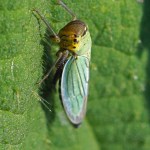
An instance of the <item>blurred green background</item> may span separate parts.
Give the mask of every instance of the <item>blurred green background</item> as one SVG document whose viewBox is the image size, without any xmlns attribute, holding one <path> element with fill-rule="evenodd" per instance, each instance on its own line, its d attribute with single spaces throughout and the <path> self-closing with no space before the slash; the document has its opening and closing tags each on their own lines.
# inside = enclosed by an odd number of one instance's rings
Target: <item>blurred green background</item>
<svg viewBox="0 0 150 150">
<path fill-rule="evenodd" d="M 56 0 L 14 0 L 10 0 L 0 1 L 0 96 L 0 150 L 49 150 L 71 150 L 140 150 L 150 150 L 150 129 L 149 125 L 150 111 L 150 53 L 150 1 L 146 0 L 142 3 L 139 3 L 135 0 L 79 0 L 74 1 L 64 0 L 68 7 L 73 10 L 79 19 L 84 21 L 88 24 L 92 39 L 93 44 L 92 49 L 92 57 L 90 69 L 90 82 L 87 114 L 81 126 L 76 129 L 69 122 L 61 105 L 58 92 L 51 85 L 52 74 L 41 87 L 36 84 L 47 71 L 53 63 L 56 58 L 55 54 L 59 47 L 51 43 L 49 39 L 45 40 L 46 28 L 43 22 L 35 17 L 32 13 L 32 8 L 38 8 L 45 17 L 49 21 L 56 32 L 72 19 L 63 8 L 55 4 Z M 50 111 L 40 103 L 40 99 L 47 100 Z"/>
</svg>

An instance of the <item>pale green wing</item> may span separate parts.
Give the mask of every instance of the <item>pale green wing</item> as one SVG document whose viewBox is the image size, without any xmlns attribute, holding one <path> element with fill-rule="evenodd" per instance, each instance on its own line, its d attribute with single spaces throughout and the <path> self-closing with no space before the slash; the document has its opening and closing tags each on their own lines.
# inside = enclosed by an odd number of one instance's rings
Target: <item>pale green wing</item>
<svg viewBox="0 0 150 150">
<path fill-rule="evenodd" d="M 67 115 L 72 123 L 75 124 L 80 124 L 86 112 L 86 108 L 88 92 L 89 71 L 89 59 L 83 56 L 78 56 L 76 60 L 73 55 L 67 62 L 63 70 L 61 81 L 61 96 L 63 105 Z"/>
</svg>

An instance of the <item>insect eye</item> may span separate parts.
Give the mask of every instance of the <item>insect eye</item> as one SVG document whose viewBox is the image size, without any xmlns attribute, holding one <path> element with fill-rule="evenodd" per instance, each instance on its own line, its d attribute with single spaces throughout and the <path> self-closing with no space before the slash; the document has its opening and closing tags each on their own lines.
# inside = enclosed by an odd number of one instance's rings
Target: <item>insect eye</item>
<svg viewBox="0 0 150 150">
<path fill-rule="evenodd" d="M 85 27 L 85 29 L 82 35 L 83 37 L 85 35 L 87 31 L 87 27 Z"/>
</svg>

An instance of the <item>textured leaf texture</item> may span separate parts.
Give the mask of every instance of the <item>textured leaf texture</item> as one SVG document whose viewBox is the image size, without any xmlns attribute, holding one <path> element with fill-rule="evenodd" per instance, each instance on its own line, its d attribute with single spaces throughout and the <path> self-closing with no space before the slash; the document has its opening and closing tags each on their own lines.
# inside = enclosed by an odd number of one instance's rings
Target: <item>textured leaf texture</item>
<svg viewBox="0 0 150 150">
<path fill-rule="evenodd" d="M 46 73 L 52 65 L 56 58 L 55 54 L 59 48 L 58 46 L 49 41 L 49 35 L 43 22 L 35 15 L 34 16 L 31 10 L 36 7 L 50 23 L 57 33 L 66 24 L 70 21 L 71 17 L 63 8 L 56 4 L 56 0 L 27 0 L 19 1 L 15 0 L 11 1 L 8 0 L 0 2 L 0 88 L 0 150 L 49 150 L 64 150 L 101 150 L 146 150 L 150 149 L 150 130 L 149 126 L 150 104 L 150 78 L 149 60 L 150 40 L 150 8 L 149 10 L 150 2 L 146 0 L 142 4 L 135 0 L 75 0 L 63 0 L 67 5 L 76 14 L 78 18 L 84 21 L 88 24 L 93 43 L 90 70 L 89 96 L 88 101 L 87 115 L 83 122 L 78 128 L 74 128 L 67 119 L 59 99 L 58 88 L 58 83 L 55 89 L 52 83 L 53 72 L 44 83 L 40 86 L 36 84 Z M 48 105 L 48 110 L 43 104 Z"/>
</svg>

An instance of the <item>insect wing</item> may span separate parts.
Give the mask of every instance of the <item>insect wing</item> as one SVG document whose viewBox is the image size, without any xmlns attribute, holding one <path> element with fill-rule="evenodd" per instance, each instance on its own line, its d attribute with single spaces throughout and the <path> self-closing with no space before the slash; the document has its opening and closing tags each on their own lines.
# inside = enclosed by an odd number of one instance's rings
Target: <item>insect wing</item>
<svg viewBox="0 0 150 150">
<path fill-rule="evenodd" d="M 67 115 L 70 120 L 73 124 L 80 124 L 86 112 L 86 108 L 88 92 L 89 71 L 89 59 L 83 56 L 79 56 L 78 55 L 77 60 L 73 55 L 67 62 L 63 70 L 61 81 L 61 96 L 63 105 Z"/>
</svg>

